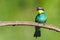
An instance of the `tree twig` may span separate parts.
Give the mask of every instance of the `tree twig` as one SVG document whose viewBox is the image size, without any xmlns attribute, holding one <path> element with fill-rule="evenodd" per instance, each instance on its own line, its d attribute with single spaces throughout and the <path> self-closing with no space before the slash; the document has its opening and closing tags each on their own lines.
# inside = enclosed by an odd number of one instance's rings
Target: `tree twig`
<svg viewBox="0 0 60 40">
<path fill-rule="evenodd" d="M 26 26 L 24 25 L 29 26 L 34 26 L 32 27 L 36 26 L 40 26 L 39 27 L 48 29 L 60 32 L 60 28 L 58 28 L 55 26 L 45 24 L 45 25 L 34 22 L 29 22 L 21 21 L 23 22 L 19 21 L 0 21 L 0 26 L 9 26 L 14 25 L 19 26 L 17 25 L 21 26 L 20 25 Z"/>
</svg>

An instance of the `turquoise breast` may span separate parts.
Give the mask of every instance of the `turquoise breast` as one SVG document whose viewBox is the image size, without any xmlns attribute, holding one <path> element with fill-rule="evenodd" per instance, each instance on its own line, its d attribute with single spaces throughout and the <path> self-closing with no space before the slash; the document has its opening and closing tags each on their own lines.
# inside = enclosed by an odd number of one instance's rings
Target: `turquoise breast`
<svg viewBox="0 0 60 40">
<path fill-rule="evenodd" d="M 44 22 L 48 19 L 47 18 L 45 13 L 41 13 L 43 14 L 39 14 L 36 16 L 36 20 L 39 22 Z"/>
</svg>

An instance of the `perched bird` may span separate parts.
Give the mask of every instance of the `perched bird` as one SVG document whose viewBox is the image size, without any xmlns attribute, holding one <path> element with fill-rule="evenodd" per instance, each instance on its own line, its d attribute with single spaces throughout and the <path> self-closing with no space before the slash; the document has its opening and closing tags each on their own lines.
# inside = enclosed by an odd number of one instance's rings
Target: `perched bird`
<svg viewBox="0 0 60 40">
<path fill-rule="evenodd" d="M 37 10 L 38 14 L 36 15 L 35 22 L 40 23 L 42 23 L 44 25 L 45 24 L 47 19 L 46 14 L 44 9 L 40 7 L 38 7 Z M 34 37 L 36 37 L 36 38 L 41 36 L 41 31 L 39 26 L 35 26 L 35 30 Z"/>
</svg>

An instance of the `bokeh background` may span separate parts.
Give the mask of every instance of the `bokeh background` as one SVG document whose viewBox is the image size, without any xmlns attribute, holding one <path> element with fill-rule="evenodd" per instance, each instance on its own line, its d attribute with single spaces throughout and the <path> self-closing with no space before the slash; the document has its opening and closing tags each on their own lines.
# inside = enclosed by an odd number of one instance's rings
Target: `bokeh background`
<svg viewBox="0 0 60 40">
<path fill-rule="evenodd" d="M 47 24 L 49 24 L 54 25 L 58 27 L 60 26 L 60 0 L 0 0 L 0 21 L 29 21 L 34 22 L 36 14 L 37 14 L 36 11 L 36 7 L 39 6 L 43 7 L 45 10 L 48 18 L 47 19 L 46 25 Z M 41 37 L 39 37 L 36 39 L 37 38 L 33 37 L 34 31 L 34 27 L 28 26 L 14 26 L 16 27 L 11 26 L 8 26 L 4 27 L 0 27 L 0 40 L 56 40 L 60 40 L 60 32 L 53 31 L 48 29 L 41 28 L 41 33 L 42 33 Z"/>
</svg>

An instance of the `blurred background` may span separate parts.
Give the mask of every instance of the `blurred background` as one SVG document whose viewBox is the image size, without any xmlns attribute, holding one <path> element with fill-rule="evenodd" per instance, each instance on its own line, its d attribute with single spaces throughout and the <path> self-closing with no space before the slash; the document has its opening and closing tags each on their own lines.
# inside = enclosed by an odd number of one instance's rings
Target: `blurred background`
<svg viewBox="0 0 60 40">
<path fill-rule="evenodd" d="M 0 0 L 0 21 L 29 21 L 34 22 L 36 14 L 37 14 L 36 11 L 36 7 L 39 6 L 43 7 L 45 10 L 48 18 L 47 19 L 46 25 L 47 24 L 49 24 L 54 25 L 58 27 L 60 26 L 60 0 Z M 33 35 L 35 31 L 33 30 L 35 30 L 34 27 L 28 26 L 14 26 L 16 27 L 11 26 L 7 26 L 5 27 L 0 27 L 0 40 L 55 40 L 60 40 L 60 33 L 58 32 L 47 29 L 41 28 L 41 33 L 42 33 L 41 37 L 38 37 L 37 39 L 34 37 L 33 36 Z"/>
</svg>

